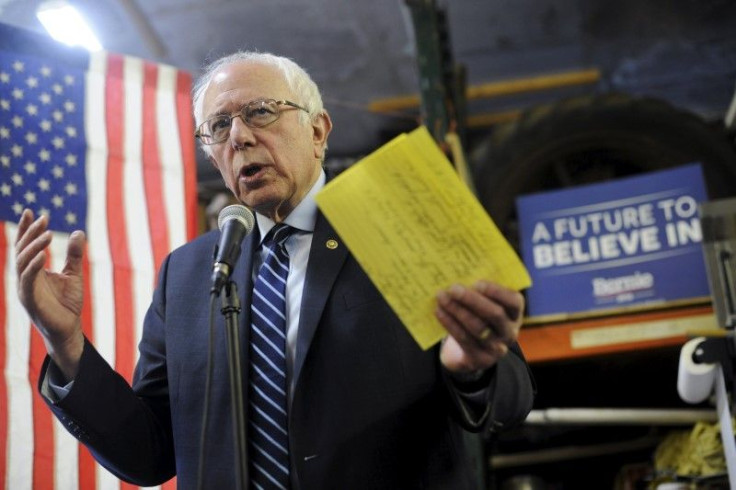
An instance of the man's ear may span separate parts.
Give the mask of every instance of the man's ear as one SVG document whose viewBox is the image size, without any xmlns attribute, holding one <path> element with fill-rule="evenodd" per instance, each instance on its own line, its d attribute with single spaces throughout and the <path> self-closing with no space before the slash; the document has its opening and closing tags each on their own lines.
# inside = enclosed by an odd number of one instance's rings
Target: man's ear
<svg viewBox="0 0 736 490">
<path fill-rule="evenodd" d="M 321 160 L 324 156 L 324 152 L 327 144 L 327 140 L 332 127 L 332 123 L 329 115 L 325 110 L 312 122 L 313 136 L 314 158 Z"/>
</svg>

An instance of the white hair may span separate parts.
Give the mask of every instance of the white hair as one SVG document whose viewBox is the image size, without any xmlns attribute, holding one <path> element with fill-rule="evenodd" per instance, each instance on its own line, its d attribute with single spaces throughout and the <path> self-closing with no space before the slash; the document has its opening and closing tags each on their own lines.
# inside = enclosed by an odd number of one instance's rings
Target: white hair
<svg viewBox="0 0 736 490">
<path fill-rule="evenodd" d="M 203 74 L 195 83 L 192 90 L 193 113 L 196 128 L 204 121 L 204 96 L 215 74 L 226 66 L 242 62 L 247 63 L 255 63 L 272 66 L 278 69 L 297 100 L 292 101 L 307 109 L 308 114 L 300 110 L 299 120 L 303 124 L 315 121 L 324 111 L 323 103 L 318 87 L 306 71 L 291 59 L 273 54 L 249 51 L 239 51 L 220 58 L 209 64 L 205 69 Z M 206 145 L 201 145 L 207 155 L 211 156 L 211 149 Z"/>
</svg>

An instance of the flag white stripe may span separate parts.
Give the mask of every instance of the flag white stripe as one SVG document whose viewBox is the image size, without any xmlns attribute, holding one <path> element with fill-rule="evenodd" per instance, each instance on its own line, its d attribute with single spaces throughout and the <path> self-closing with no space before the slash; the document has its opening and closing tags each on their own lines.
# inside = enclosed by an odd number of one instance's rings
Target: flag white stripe
<svg viewBox="0 0 736 490">
<path fill-rule="evenodd" d="M 55 488 L 60 489 L 75 489 L 79 488 L 79 443 L 64 427 L 56 417 L 52 417 L 54 433 L 54 480 Z"/>
<path fill-rule="evenodd" d="M 52 416 L 54 448 L 54 476 L 55 488 L 59 489 L 70 488 L 79 488 L 78 457 L 78 442 L 55 417 Z M 50 255 L 49 268 L 55 272 L 61 271 L 64 267 L 69 238 L 69 234 L 54 232 L 51 244 L 49 248 Z"/>
<path fill-rule="evenodd" d="M 115 361 L 114 310 L 114 301 L 112 277 L 112 263 L 107 226 L 107 193 L 104 184 L 107 180 L 107 162 L 108 154 L 106 128 L 106 120 L 104 115 L 105 99 L 105 73 L 107 66 L 107 59 L 105 55 L 92 53 L 87 78 L 85 126 L 88 149 L 86 166 L 88 189 L 88 202 L 87 225 L 89 246 L 88 251 L 88 259 L 90 263 L 90 288 L 93 293 L 92 314 L 94 343 L 97 350 L 108 363 L 114 366 Z"/>
<path fill-rule="evenodd" d="M 22 308 L 16 296 L 16 275 L 13 243 L 17 232 L 17 225 L 6 222 L 4 228 L 7 244 L 6 257 L 2 258 L 6 261 L 5 289 L 6 293 L 6 343 L 7 347 L 5 372 L 7 389 L 8 427 L 8 440 L 7 489 L 30 489 L 32 480 L 34 443 L 33 436 L 32 388 L 29 382 L 30 334 L 31 323 L 27 313 Z"/>
<path fill-rule="evenodd" d="M 171 249 L 183 245 L 187 240 L 186 224 L 185 189 L 184 166 L 180 138 L 186 141 L 194 136 L 190 134 L 178 135 L 177 88 L 177 70 L 170 66 L 158 65 L 158 82 L 156 94 L 157 115 L 156 119 L 157 125 L 159 157 L 162 168 L 162 181 L 169 233 L 169 245 Z"/>
<path fill-rule="evenodd" d="M 146 196 L 145 192 L 143 172 L 142 137 L 143 123 L 143 84 L 144 80 L 143 61 L 137 58 L 124 57 L 125 95 L 125 110 L 124 145 L 125 149 L 124 170 L 124 192 L 126 220 L 126 234 L 130 256 L 134 313 L 133 317 L 136 340 L 141 338 L 143 321 L 152 294 L 153 282 L 153 262 Z M 114 222 L 108 226 L 115 226 Z"/>
</svg>

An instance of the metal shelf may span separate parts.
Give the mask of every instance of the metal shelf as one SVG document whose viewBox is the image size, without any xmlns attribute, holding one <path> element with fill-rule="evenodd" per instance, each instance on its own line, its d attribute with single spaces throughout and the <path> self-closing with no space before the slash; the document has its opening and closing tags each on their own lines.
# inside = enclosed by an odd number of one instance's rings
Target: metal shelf
<svg viewBox="0 0 736 490">
<path fill-rule="evenodd" d="M 522 328 L 519 337 L 519 342 L 529 363 L 536 363 L 581 358 L 599 355 L 669 346 L 681 345 L 692 335 L 719 330 L 718 324 L 711 305 L 698 305 L 648 311 L 632 312 L 601 317 L 562 320 L 539 324 L 529 323 Z"/>
</svg>

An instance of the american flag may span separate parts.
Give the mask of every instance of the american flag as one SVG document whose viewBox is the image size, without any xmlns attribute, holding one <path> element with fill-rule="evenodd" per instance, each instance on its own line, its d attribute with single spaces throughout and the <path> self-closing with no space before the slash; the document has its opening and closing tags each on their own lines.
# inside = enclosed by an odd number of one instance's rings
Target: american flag
<svg viewBox="0 0 736 490">
<path fill-rule="evenodd" d="M 13 243 L 20 214 L 24 207 L 48 216 L 54 235 L 48 268 L 61 270 L 70 231 L 84 229 L 88 238 L 85 263 L 85 305 L 82 322 L 86 334 L 112 366 L 130 381 L 136 359 L 142 321 L 154 288 L 156 271 L 167 252 L 196 235 L 196 173 L 189 75 L 173 68 L 130 57 L 103 53 L 90 54 L 58 45 L 37 34 L 0 24 L 0 218 L 3 228 L 0 238 L 0 374 L 0 489 L 109 489 L 130 488 L 94 462 L 89 453 L 54 419 L 35 389 L 45 350 L 43 343 L 17 299 Z"/>
</svg>

